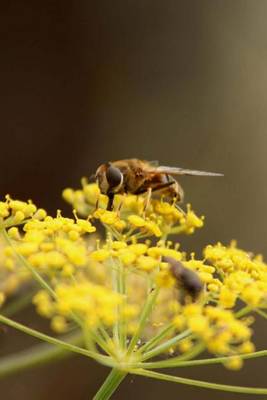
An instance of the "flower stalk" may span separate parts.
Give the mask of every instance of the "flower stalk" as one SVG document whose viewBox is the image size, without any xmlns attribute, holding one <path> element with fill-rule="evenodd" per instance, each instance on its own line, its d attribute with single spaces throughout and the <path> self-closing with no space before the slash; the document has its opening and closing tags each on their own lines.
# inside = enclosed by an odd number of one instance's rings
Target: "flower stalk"
<svg viewBox="0 0 267 400">
<path fill-rule="evenodd" d="M 112 369 L 110 373 L 94 397 L 93 400 L 106 400 L 110 399 L 110 398 L 120 384 L 127 374 L 126 372 L 121 371 L 117 369 Z"/>
</svg>

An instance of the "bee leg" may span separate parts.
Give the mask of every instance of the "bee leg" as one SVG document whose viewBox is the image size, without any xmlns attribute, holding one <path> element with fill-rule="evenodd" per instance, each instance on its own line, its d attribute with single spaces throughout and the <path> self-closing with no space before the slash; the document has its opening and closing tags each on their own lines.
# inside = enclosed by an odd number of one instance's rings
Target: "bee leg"
<svg viewBox="0 0 267 400">
<path fill-rule="evenodd" d="M 178 209 L 178 211 L 180 211 L 184 217 L 185 215 L 186 217 L 186 214 L 184 210 L 177 204 L 177 197 L 176 195 L 173 199 L 172 205 Z"/>
<path fill-rule="evenodd" d="M 144 216 L 146 212 L 150 202 L 152 193 L 152 189 L 150 186 L 147 191 L 147 193 L 144 204 L 143 214 Z"/>
<path fill-rule="evenodd" d="M 108 211 L 112 211 L 113 209 L 114 193 L 113 194 L 112 192 L 107 194 L 108 196 L 108 202 L 107 209 Z"/>
<path fill-rule="evenodd" d="M 95 205 L 95 211 L 98 210 L 99 206 L 99 203 L 100 195 L 98 195 Z"/>
<path fill-rule="evenodd" d="M 120 216 L 120 212 L 123 205 L 126 194 L 125 192 L 122 196 L 122 198 L 118 206 L 116 211 L 118 216 L 119 218 Z"/>
<path fill-rule="evenodd" d="M 174 203 L 174 205 L 178 210 L 179 211 L 184 215 L 182 216 L 186 216 L 186 212 L 176 203 Z"/>
</svg>

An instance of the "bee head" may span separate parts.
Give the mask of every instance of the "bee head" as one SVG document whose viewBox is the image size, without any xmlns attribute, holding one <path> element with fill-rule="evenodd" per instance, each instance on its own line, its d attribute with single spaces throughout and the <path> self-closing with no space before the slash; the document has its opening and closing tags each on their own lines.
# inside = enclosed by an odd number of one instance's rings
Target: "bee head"
<svg viewBox="0 0 267 400">
<path fill-rule="evenodd" d="M 100 166 L 96 172 L 96 179 L 100 189 L 101 193 L 107 195 L 117 193 L 120 189 L 123 183 L 123 175 L 121 171 L 117 168 L 113 166 L 109 163 L 110 164 L 104 164 Z"/>
</svg>

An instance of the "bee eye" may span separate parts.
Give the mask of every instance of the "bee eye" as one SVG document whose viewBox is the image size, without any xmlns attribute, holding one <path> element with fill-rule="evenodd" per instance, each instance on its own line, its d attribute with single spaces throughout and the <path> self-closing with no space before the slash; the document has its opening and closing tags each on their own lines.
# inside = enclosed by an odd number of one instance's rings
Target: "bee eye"
<svg viewBox="0 0 267 400">
<path fill-rule="evenodd" d="M 106 172 L 106 178 L 110 188 L 114 188 L 118 186 L 122 183 L 123 177 L 122 173 L 121 172 L 118 168 L 111 166 L 109 166 Z"/>
</svg>

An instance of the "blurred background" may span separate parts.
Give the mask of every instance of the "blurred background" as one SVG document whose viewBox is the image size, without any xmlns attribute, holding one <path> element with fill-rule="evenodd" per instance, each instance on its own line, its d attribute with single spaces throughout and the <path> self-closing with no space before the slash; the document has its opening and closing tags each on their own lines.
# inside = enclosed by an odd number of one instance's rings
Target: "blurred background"
<svg viewBox="0 0 267 400">
<path fill-rule="evenodd" d="M 200 250 L 205 244 L 220 241 L 227 243 L 235 237 L 241 247 L 267 256 L 266 235 L 267 187 L 266 183 L 267 167 L 266 153 L 267 135 L 267 2 L 263 0 L 253 1 L 240 0 L 134 1 L 50 1 L 15 0 L 1 3 L 0 28 L 1 57 L 0 72 L 1 119 L 0 195 L 8 194 L 26 200 L 30 197 L 37 204 L 54 213 L 57 208 L 70 212 L 61 199 L 61 190 L 68 186 L 79 188 L 81 176 L 90 176 L 101 162 L 130 157 L 158 160 L 164 165 L 224 172 L 225 178 L 183 177 L 181 181 L 186 193 L 186 201 L 190 201 L 197 212 L 206 216 L 206 227 L 191 237 L 183 239 L 184 248 Z M 0 394 L 7 400 L 21 399 L 82 400 L 91 398 L 108 373 L 107 369 L 82 358 L 76 357 L 50 366 L 18 374 L 0 382 Z M 196 398 L 223 400 L 253 399 L 253 396 L 227 394 L 135 377 L 129 377 L 114 396 L 115 400 L 129 399 Z M 172 371 L 180 376 L 238 385 L 266 386 L 266 360 L 247 361 L 241 372 L 230 372 L 219 366 Z M 36 341 L 9 329 L 5 335 L 1 335 L 0 347 L 2 353 L 24 348 Z M 266 348 L 266 324 L 257 323 L 257 349 Z M 36 328 L 38 324 L 30 310 L 16 318 Z"/>
</svg>

